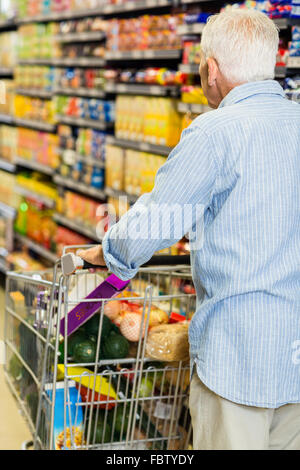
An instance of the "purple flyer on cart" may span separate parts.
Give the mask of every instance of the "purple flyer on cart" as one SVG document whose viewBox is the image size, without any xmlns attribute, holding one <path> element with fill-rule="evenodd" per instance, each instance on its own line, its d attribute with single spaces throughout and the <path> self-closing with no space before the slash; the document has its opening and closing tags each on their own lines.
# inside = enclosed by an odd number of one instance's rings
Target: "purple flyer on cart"
<svg viewBox="0 0 300 470">
<path fill-rule="evenodd" d="M 99 301 L 91 302 L 81 302 L 74 308 L 68 314 L 67 336 L 69 336 L 73 333 L 96 313 L 102 306 L 102 299 L 109 299 L 114 297 L 126 288 L 131 281 L 123 281 L 113 274 L 112 274 L 85 298 L 88 299 L 99 299 Z M 60 332 L 62 336 L 65 336 L 65 318 L 63 318 L 60 323 Z"/>
</svg>

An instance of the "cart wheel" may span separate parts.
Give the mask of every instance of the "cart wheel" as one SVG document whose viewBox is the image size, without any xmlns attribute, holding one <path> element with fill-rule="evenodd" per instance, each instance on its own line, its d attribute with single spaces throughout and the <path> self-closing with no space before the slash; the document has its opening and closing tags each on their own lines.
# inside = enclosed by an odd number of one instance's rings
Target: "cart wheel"
<svg viewBox="0 0 300 470">
<path fill-rule="evenodd" d="M 34 443 L 32 442 L 34 441 L 25 441 L 22 443 L 21 450 L 31 450 L 31 448 L 33 448 Z"/>
</svg>

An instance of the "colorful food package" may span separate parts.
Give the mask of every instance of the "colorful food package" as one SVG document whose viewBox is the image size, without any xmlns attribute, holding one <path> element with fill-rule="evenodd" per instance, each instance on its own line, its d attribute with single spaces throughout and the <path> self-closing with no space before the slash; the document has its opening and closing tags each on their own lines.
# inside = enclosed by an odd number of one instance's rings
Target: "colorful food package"
<svg viewBox="0 0 300 470">
<path fill-rule="evenodd" d="M 188 360 L 189 356 L 188 327 L 188 322 L 179 322 L 181 323 L 165 324 L 157 326 L 150 329 L 147 340 L 146 347 L 146 355 L 153 359 L 166 362 L 181 361 Z"/>
<path fill-rule="evenodd" d="M 74 450 L 84 444 L 83 431 L 84 418 L 82 406 L 78 406 L 82 401 L 81 397 L 76 388 L 75 382 L 68 382 L 67 391 L 68 401 L 66 413 L 66 430 L 64 426 L 64 396 L 65 392 L 64 390 L 65 382 L 58 382 L 56 385 L 56 394 L 54 414 L 53 443 L 55 450 Z M 51 401 L 52 400 L 53 392 L 53 384 L 46 384 L 46 392 Z M 50 413 L 49 404 L 45 401 L 46 410 L 45 411 L 47 416 Z"/>
</svg>

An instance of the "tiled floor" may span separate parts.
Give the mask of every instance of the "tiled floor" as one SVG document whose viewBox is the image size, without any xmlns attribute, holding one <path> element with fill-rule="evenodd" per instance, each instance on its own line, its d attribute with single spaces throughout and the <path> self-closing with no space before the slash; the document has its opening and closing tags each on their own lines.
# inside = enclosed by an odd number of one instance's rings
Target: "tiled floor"
<svg viewBox="0 0 300 470">
<path fill-rule="evenodd" d="M 3 366 L 0 364 L 0 450 L 20 450 L 23 443 L 31 439 L 31 435 L 24 419 L 19 411 L 17 402 L 13 397 L 7 384 L 4 377 Z M 4 300 L 3 281 L 0 285 L 0 362 L 3 362 L 2 351 L 4 327 Z"/>
</svg>

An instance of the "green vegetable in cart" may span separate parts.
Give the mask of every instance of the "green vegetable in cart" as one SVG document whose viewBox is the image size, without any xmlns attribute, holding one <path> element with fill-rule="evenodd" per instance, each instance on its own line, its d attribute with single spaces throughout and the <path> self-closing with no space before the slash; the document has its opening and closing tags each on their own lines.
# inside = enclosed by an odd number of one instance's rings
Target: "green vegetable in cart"
<svg viewBox="0 0 300 470">
<path fill-rule="evenodd" d="M 100 318 L 100 314 L 95 314 L 90 320 L 86 322 L 84 326 L 84 330 L 89 337 L 89 335 L 98 336 Z M 102 330 L 101 335 L 102 339 L 108 336 L 113 326 L 113 324 L 108 317 L 104 315 L 103 317 L 102 324 Z"/>
<path fill-rule="evenodd" d="M 128 404 L 127 405 L 125 410 L 125 405 L 118 405 L 116 411 L 116 413 L 113 409 L 109 414 L 110 423 L 113 428 L 113 420 L 115 420 L 114 430 L 116 434 L 117 439 L 123 440 L 126 436 L 128 426 L 129 422 L 130 407 L 130 403 Z M 120 436 L 121 431 L 122 432 L 122 436 Z"/>
<path fill-rule="evenodd" d="M 78 330 L 72 334 L 68 339 L 67 341 L 67 345 L 68 357 L 73 357 L 73 352 L 76 345 L 88 339 L 85 333 L 81 330 Z M 59 363 L 63 363 L 64 361 L 64 341 L 62 341 L 59 346 L 60 357 L 59 358 Z"/>
<path fill-rule="evenodd" d="M 105 422 L 101 415 L 100 414 L 97 423 L 96 430 L 95 427 L 95 423 L 93 420 L 91 426 L 90 440 L 90 444 L 96 443 L 94 444 L 109 443 L 111 440 L 111 427 L 108 421 Z M 88 425 L 87 428 L 88 430 Z"/>
<path fill-rule="evenodd" d="M 114 332 L 110 332 L 112 333 L 104 340 L 103 349 L 103 355 L 105 359 L 122 359 L 127 357 L 129 350 L 129 343 L 126 338 L 121 335 Z"/>
<path fill-rule="evenodd" d="M 141 380 L 140 386 L 139 389 L 138 396 L 144 398 L 149 397 L 153 395 L 153 380 L 150 379 L 152 378 L 146 377 L 148 378 L 144 377 Z"/>
<path fill-rule="evenodd" d="M 17 381 L 20 380 L 20 379 L 22 375 L 22 365 L 16 355 L 13 355 L 9 363 L 9 372 L 12 377 Z"/>
<path fill-rule="evenodd" d="M 73 351 L 73 358 L 75 362 L 79 364 L 84 363 L 91 363 L 95 362 L 96 354 L 96 343 L 88 339 L 85 339 L 85 340 L 75 345 Z"/>
</svg>

